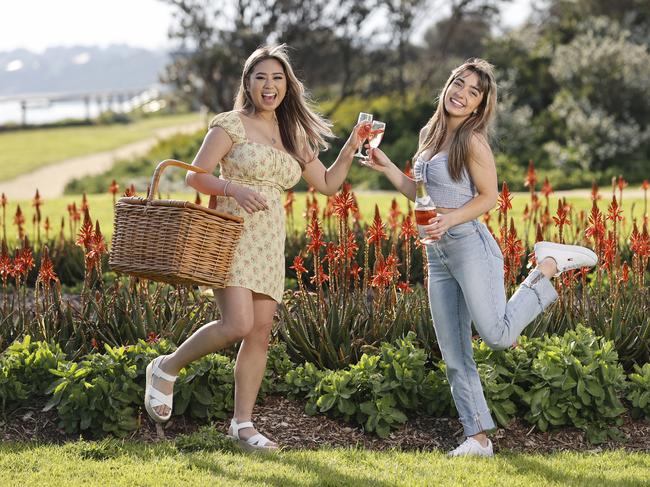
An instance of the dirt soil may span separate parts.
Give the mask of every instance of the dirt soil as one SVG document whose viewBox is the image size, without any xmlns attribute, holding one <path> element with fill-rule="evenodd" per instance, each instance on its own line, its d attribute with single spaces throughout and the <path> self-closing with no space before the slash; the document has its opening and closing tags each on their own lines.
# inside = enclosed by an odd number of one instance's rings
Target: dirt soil
<svg viewBox="0 0 650 487">
<path fill-rule="evenodd" d="M 450 450 L 463 440 L 461 424 L 454 418 L 434 418 L 423 416 L 411 419 L 383 440 L 374 434 L 364 434 L 362 428 L 320 415 L 310 416 L 304 412 L 304 402 L 279 396 L 269 396 L 261 404 L 256 406 L 254 420 L 259 430 L 286 449 L 316 449 L 323 446 L 338 447 L 357 447 L 373 450 Z M 621 430 L 626 439 L 620 443 L 612 441 L 598 445 L 589 444 L 581 430 L 567 427 L 544 433 L 540 432 L 519 420 L 515 420 L 506 428 L 499 428 L 491 436 L 496 451 L 509 451 L 533 453 L 547 453 L 561 451 L 598 451 L 623 448 L 630 451 L 650 451 L 650 423 L 633 419 L 626 415 Z M 52 443 L 56 444 L 79 439 L 79 434 L 69 435 L 57 427 L 56 411 L 41 412 L 42 406 L 17 409 L 0 421 L 0 441 Z M 208 423 L 183 417 L 175 417 L 164 426 L 164 437 L 168 439 L 195 431 Z M 140 413 L 140 427 L 128 439 L 146 442 L 159 441 L 160 436 L 154 423 L 150 421 L 145 412 Z M 216 421 L 211 424 L 217 431 L 226 432 L 228 421 Z"/>
</svg>

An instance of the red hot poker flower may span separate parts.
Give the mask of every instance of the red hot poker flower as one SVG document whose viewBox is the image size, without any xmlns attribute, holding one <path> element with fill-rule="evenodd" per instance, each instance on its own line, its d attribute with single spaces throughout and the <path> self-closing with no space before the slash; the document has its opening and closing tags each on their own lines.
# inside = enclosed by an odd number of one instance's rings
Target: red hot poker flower
<svg viewBox="0 0 650 487">
<path fill-rule="evenodd" d="M 307 234 L 311 241 L 307 247 L 308 252 L 309 251 L 314 255 L 318 254 L 320 247 L 324 246 L 326 245 L 323 239 L 323 235 L 319 225 L 319 221 L 318 218 L 313 218 L 310 223 L 307 229 Z"/>
<path fill-rule="evenodd" d="M 119 189 L 119 185 L 117 183 L 115 179 L 113 179 L 110 186 L 109 187 L 109 192 L 114 196 L 118 193 Z"/>
<path fill-rule="evenodd" d="M 630 239 L 630 249 L 637 255 L 643 258 L 650 256 L 650 240 L 647 229 L 647 225 L 644 225 L 644 232 L 639 232 L 635 221 Z"/>
<path fill-rule="evenodd" d="M 351 211 L 353 214 L 357 210 L 355 201 L 352 194 L 346 190 L 345 186 L 343 190 L 334 196 L 332 204 L 332 208 L 333 214 L 342 220 L 346 220 Z"/>
<path fill-rule="evenodd" d="M 21 226 L 25 223 L 25 219 L 19 204 L 18 206 L 17 204 L 16 214 L 15 212 L 14 220 L 14 224 L 20 227 Z"/>
<path fill-rule="evenodd" d="M 293 213 L 293 204 L 295 200 L 295 194 L 293 190 L 289 189 L 286 195 L 286 199 L 284 205 L 285 215 L 289 215 Z"/>
<path fill-rule="evenodd" d="M 36 208 L 37 212 L 43 203 L 42 197 L 41 199 L 38 189 L 36 189 L 36 192 L 32 202 L 32 206 Z"/>
<path fill-rule="evenodd" d="M 598 186 L 595 180 L 592 183 L 591 195 L 591 199 L 596 202 L 599 198 L 600 200 L 599 190 Z"/>
<path fill-rule="evenodd" d="M 92 221 L 90 217 L 88 209 L 84 210 L 84 220 L 80 230 L 76 241 L 76 245 L 83 247 L 88 250 L 93 236 L 93 228 Z"/>
<path fill-rule="evenodd" d="M 592 207 L 588 221 L 587 227 L 585 231 L 585 235 L 594 239 L 594 242 L 597 243 L 604 237 L 605 231 L 605 227 L 603 223 L 602 213 L 600 211 L 597 205 L 596 200 L 593 200 Z"/>
<path fill-rule="evenodd" d="M 377 260 L 376 270 L 375 274 L 371 277 L 371 281 L 370 283 L 372 287 L 380 287 L 382 288 L 390 285 L 391 281 L 393 277 L 393 273 L 390 268 L 386 261 L 382 258 Z"/>
<path fill-rule="evenodd" d="M 401 214 L 397 201 L 394 197 L 391 202 L 391 207 L 389 213 L 389 225 L 392 231 L 396 231 L 398 224 L 398 219 Z"/>
<path fill-rule="evenodd" d="M 397 285 L 397 287 L 402 293 L 407 294 L 414 292 L 409 283 L 404 281 L 400 281 Z"/>
<path fill-rule="evenodd" d="M 160 335 L 156 334 L 156 333 L 152 331 L 148 333 L 147 338 L 147 343 L 152 344 L 158 343 L 160 339 Z"/>
<path fill-rule="evenodd" d="M 556 214 L 553 218 L 554 222 L 560 227 L 570 224 L 570 220 L 568 216 L 569 212 L 568 210 L 569 208 L 560 198 L 558 201 L 558 208 Z"/>
<path fill-rule="evenodd" d="M 375 204 L 375 216 L 372 224 L 369 228 L 367 232 L 367 240 L 368 244 L 374 243 L 378 246 L 382 240 L 387 239 L 387 235 L 385 231 L 385 226 L 382 221 L 379 212 L 378 206 Z"/>
<path fill-rule="evenodd" d="M 524 182 L 524 186 L 530 188 L 530 192 L 534 192 L 537 181 L 537 177 L 533 160 L 531 159 L 529 163 L 527 174 Z"/>
<path fill-rule="evenodd" d="M 553 189 L 547 177 L 545 180 L 542 186 L 541 191 L 543 195 L 547 198 L 549 197 L 552 192 L 553 194 Z"/>
<path fill-rule="evenodd" d="M 47 284 L 51 281 L 57 282 L 58 278 L 54 270 L 54 266 L 49 256 L 49 251 L 47 245 L 43 246 L 43 251 L 41 260 L 41 264 L 38 275 L 37 281 L 46 283 Z"/>
<path fill-rule="evenodd" d="M 614 222 L 621 221 L 623 218 L 621 209 L 617 202 L 615 194 L 608 208 L 608 214 L 607 219 Z"/>
<path fill-rule="evenodd" d="M 404 217 L 403 222 L 401 227 L 400 238 L 405 240 L 409 238 L 415 238 L 418 234 L 417 230 L 413 222 L 410 213 Z"/>
<path fill-rule="evenodd" d="M 359 279 L 362 268 L 355 262 L 350 268 L 350 273 L 351 277 L 355 280 Z"/>
<path fill-rule="evenodd" d="M 293 264 L 293 265 L 289 268 L 294 270 L 298 276 L 303 273 L 307 273 L 307 268 L 304 267 L 304 259 L 300 256 L 298 255 L 294 257 Z"/>
<path fill-rule="evenodd" d="M 13 273 L 13 264 L 10 257 L 5 239 L 3 238 L 2 240 L 0 256 L 0 277 L 4 283 Z"/>
<path fill-rule="evenodd" d="M 404 172 L 407 177 L 412 178 L 413 176 L 412 172 L 412 168 L 410 159 L 405 161 L 405 168 Z"/>
<path fill-rule="evenodd" d="M 509 190 L 506 182 L 504 181 L 502 185 L 502 190 L 498 197 L 498 202 L 499 213 L 506 214 L 509 209 L 512 209 L 512 199 L 513 197 Z"/>
<path fill-rule="evenodd" d="M 102 254 L 106 253 L 107 249 L 103 236 L 101 232 L 98 219 L 97 219 L 95 230 L 93 234 L 90 239 L 89 246 L 88 245 L 87 250 L 86 258 L 89 265 L 98 265 L 101 260 Z"/>
<path fill-rule="evenodd" d="M 624 262 L 623 266 L 622 267 L 622 273 L 619 282 L 623 283 L 627 283 L 629 280 L 629 267 L 627 262 Z"/>
</svg>

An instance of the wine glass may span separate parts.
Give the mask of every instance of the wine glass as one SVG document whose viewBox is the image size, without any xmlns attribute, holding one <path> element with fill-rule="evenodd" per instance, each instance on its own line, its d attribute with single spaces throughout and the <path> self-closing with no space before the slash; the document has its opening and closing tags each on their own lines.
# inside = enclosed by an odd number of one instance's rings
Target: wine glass
<svg viewBox="0 0 650 487">
<path fill-rule="evenodd" d="M 385 123 L 380 121 L 374 120 L 372 123 L 368 137 L 368 145 L 372 148 L 377 148 L 382 140 L 386 125 Z M 371 164 L 368 156 L 364 156 L 360 161 L 363 165 L 369 165 Z"/>
<path fill-rule="evenodd" d="M 372 122 L 373 118 L 373 115 L 369 113 L 360 112 L 358 118 L 357 124 L 363 123 L 366 122 Z M 362 142 L 359 146 L 357 153 L 354 154 L 354 158 L 355 157 L 363 158 L 366 157 L 362 152 L 363 140 Z M 367 134 L 363 139 L 364 141 L 367 137 Z M 363 133 L 359 134 L 362 135 L 366 135 Z"/>
</svg>

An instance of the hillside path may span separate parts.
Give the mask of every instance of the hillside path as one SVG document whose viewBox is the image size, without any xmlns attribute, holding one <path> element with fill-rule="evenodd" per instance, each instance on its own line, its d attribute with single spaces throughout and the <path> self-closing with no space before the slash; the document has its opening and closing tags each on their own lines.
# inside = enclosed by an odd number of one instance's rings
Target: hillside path
<svg viewBox="0 0 650 487">
<path fill-rule="evenodd" d="M 66 184 L 71 180 L 82 176 L 99 174 L 111 168 L 115 162 L 144 155 L 160 140 L 177 133 L 192 133 L 206 126 L 204 122 L 198 121 L 187 124 L 157 129 L 153 136 L 112 150 L 67 159 L 44 166 L 30 173 L 19 176 L 11 180 L 0 181 L 0 193 L 4 193 L 9 199 L 28 199 L 33 196 L 37 187 L 41 196 L 45 198 L 53 198 L 62 196 Z"/>
</svg>

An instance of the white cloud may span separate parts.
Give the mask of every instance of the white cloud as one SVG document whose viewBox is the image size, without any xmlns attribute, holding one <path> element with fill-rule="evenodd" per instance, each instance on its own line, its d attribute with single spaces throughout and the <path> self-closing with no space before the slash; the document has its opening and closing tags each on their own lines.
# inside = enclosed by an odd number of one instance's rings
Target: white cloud
<svg viewBox="0 0 650 487">
<path fill-rule="evenodd" d="M 24 65 L 23 61 L 16 59 L 17 60 L 13 60 L 6 64 L 5 71 L 10 72 L 18 71 L 22 69 Z"/>
<path fill-rule="evenodd" d="M 73 63 L 79 65 L 85 64 L 89 62 L 91 58 L 90 54 L 88 52 L 84 52 L 77 55 L 73 57 Z"/>
</svg>

